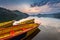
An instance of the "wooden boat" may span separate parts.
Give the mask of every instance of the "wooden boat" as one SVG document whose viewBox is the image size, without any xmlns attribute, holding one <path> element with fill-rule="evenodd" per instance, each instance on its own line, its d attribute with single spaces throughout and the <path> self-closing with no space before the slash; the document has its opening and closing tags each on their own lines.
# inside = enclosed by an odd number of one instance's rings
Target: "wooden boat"
<svg viewBox="0 0 60 40">
<path fill-rule="evenodd" d="M 2 28 L 12 26 L 14 21 L 12 20 L 13 21 L 9 21 L 1 23 L 0 24 L 0 28 Z"/>
<path fill-rule="evenodd" d="M 18 23 L 21 24 L 29 24 L 34 23 L 34 19 L 30 19 L 32 20 L 28 20 Z"/>
<path fill-rule="evenodd" d="M 11 38 L 24 34 L 25 32 L 27 36 L 26 37 L 33 33 L 37 28 L 39 25 L 39 24 L 33 22 L 34 20 L 28 20 L 28 24 L 27 21 L 23 22 L 18 25 L 16 25 L 6 28 L 0 30 L 0 40 L 4 40 L 11 39 Z M 32 22 L 31 22 L 31 21 L 32 21 Z"/>
</svg>

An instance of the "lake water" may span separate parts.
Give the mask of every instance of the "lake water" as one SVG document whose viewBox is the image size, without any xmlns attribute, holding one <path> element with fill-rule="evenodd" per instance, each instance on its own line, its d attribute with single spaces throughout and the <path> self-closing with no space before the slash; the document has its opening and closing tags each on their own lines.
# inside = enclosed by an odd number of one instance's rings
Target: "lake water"
<svg viewBox="0 0 60 40">
<path fill-rule="evenodd" d="M 21 21 L 19 22 L 30 19 L 35 19 L 35 23 L 37 23 L 42 24 L 38 27 L 41 31 L 35 36 L 34 37 L 32 40 L 60 40 L 60 19 L 53 18 L 43 17 L 37 18 L 39 17 L 29 17 L 21 20 L 19 20 Z M 19 21 L 15 22 L 18 23 Z"/>
<path fill-rule="evenodd" d="M 37 18 L 39 17 L 29 17 L 25 19 L 22 20 L 31 19 L 35 18 L 33 19 L 35 19 L 35 23 L 39 23 L 40 25 L 40 23 L 42 24 L 38 27 L 41 31 L 31 40 L 60 40 L 60 19 L 53 18 L 43 17 Z"/>
</svg>

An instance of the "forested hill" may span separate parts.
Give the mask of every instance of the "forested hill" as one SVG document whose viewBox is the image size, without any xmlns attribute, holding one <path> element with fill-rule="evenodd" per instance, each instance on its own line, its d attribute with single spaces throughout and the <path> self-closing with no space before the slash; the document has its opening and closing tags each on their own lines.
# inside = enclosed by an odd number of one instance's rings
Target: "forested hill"
<svg viewBox="0 0 60 40">
<path fill-rule="evenodd" d="M 0 7 L 0 22 L 3 22 L 11 20 L 16 20 L 28 17 L 28 14 L 25 14 L 21 12 L 14 10 L 16 11 L 14 11 L 7 9 Z M 18 17 L 19 17 L 19 18 L 18 19 Z"/>
</svg>

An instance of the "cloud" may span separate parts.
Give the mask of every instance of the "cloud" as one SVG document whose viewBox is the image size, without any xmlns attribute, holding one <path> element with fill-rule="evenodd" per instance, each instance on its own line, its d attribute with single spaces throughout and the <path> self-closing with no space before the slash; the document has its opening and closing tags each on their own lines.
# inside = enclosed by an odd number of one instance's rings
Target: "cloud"
<svg viewBox="0 0 60 40">
<path fill-rule="evenodd" d="M 14 10 L 18 10 L 25 13 L 29 14 L 33 14 L 44 13 L 51 13 L 60 12 L 60 3 L 52 4 L 51 5 L 49 4 L 48 3 L 42 6 L 37 6 L 31 7 L 31 4 L 27 3 L 21 3 L 23 4 L 15 5 L 11 5 L 1 6 L 6 8 L 9 9 Z"/>
<path fill-rule="evenodd" d="M 42 6 L 39 6 L 31 7 L 30 4 L 26 5 L 27 4 L 22 5 L 19 10 L 26 13 L 31 14 L 44 13 L 51 13 L 60 12 L 60 3 L 55 4 L 51 5 L 48 5 L 48 3 Z"/>
<path fill-rule="evenodd" d="M 51 8 L 47 5 L 41 6 L 37 7 L 39 6 L 31 7 L 28 5 L 21 5 L 19 10 L 26 13 L 31 13 L 29 14 L 34 13 L 38 13 L 47 12 L 51 11 Z"/>
</svg>

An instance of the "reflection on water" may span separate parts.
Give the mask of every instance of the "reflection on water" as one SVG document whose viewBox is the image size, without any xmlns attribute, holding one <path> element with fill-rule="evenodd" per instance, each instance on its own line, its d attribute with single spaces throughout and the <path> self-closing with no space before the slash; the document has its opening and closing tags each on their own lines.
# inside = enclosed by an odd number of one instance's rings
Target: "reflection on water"
<svg viewBox="0 0 60 40">
<path fill-rule="evenodd" d="M 22 40 L 30 40 L 34 38 L 41 30 L 38 28 L 37 27 L 36 31 L 31 34 L 31 35 L 24 39 Z"/>
<path fill-rule="evenodd" d="M 60 40 L 60 19 L 50 18 L 40 17 L 42 18 L 34 17 L 29 17 L 25 19 L 30 19 L 34 18 L 36 23 L 41 23 L 41 26 L 40 24 L 39 29 L 42 31 L 38 33 L 32 40 Z"/>
</svg>

